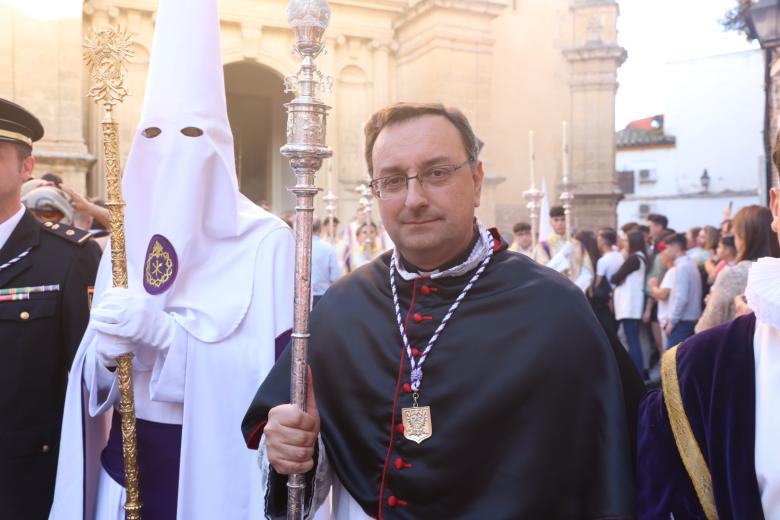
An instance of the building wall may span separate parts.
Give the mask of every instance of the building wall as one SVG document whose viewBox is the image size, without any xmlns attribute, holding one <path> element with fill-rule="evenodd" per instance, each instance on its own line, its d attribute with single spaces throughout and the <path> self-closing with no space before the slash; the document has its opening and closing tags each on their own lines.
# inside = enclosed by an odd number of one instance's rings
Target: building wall
<svg viewBox="0 0 780 520">
<path fill-rule="evenodd" d="M 680 229 L 705 224 L 717 224 L 722 220 L 724 208 L 733 202 L 733 213 L 745 205 L 758 203 L 763 200 L 764 159 L 763 155 L 763 57 L 759 49 L 670 63 L 665 78 L 667 97 L 664 132 L 676 138 L 676 146 L 639 149 L 620 149 L 617 154 L 617 171 L 655 169 L 656 182 L 641 183 L 635 174 L 635 192 L 618 205 L 618 224 L 640 219 L 639 204 L 649 204 L 653 212 L 667 214 L 672 227 Z M 705 168 L 710 178 L 709 187 L 705 189 L 701 179 Z"/>
<path fill-rule="evenodd" d="M 488 178 L 479 215 L 484 222 L 508 232 L 514 222 L 528 217 L 522 194 L 529 186 L 527 133 L 533 129 L 536 136 L 536 173 L 547 178 L 553 200 L 558 198 L 561 172 L 561 121 L 569 120 L 572 176 L 583 196 L 582 213 L 575 208 L 575 218 L 587 220 L 588 215 L 614 220 L 614 117 L 615 71 L 626 55 L 616 44 L 617 3 L 613 0 L 331 0 L 333 15 L 326 36 L 327 53 L 317 60 L 322 70 L 334 78 L 334 90 L 321 95 L 332 108 L 328 122 L 328 143 L 335 152 L 318 177 L 318 184 L 339 196 L 339 218 L 349 220 L 358 206 L 357 185 L 367 179 L 362 153 L 362 123 L 378 108 L 399 100 L 438 101 L 462 108 L 485 143 L 484 157 Z M 140 115 L 158 0 L 62 0 L 73 4 L 66 18 L 50 21 L 27 17 L 0 6 L 0 95 L 21 102 L 42 117 L 48 136 L 35 151 L 41 157 L 65 158 L 58 170 L 71 170 L 69 182 L 93 195 L 103 195 L 103 171 L 99 124 L 103 113 L 86 98 L 88 78 L 81 61 L 81 43 L 93 28 L 109 24 L 125 27 L 134 35 L 135 58 L 129 67 L 126 82 L 131 94 L 115 111 L 120 125 L 120 152 L 126 158 Z M 297 69 L 298 59 L 291 54 L 292 34 L 286 22 L 286 0 L 220 0 L 223 63 L 255 65 L 271 72 L 262 89 L 282 87 L 282 78 Z M 269 173 L 272 210 L 279 212 L 293 208 L 293 199 L 284 188 L 291 183 L 288 170 L 278 161 Z M 227 90 L 243 92 L 252 86 L 235 84 Z M 323 210 L 322 197 L 316 198 L 319 212 Z"/>
</svg>

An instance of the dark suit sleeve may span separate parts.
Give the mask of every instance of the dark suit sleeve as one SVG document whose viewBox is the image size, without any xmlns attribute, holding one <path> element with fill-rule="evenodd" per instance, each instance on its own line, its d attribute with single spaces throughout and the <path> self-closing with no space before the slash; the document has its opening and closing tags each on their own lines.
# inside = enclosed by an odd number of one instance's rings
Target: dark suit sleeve
<svg viewBox="0 0 780 520">
<path fill-rule="evenodd" d="M 78 348 L 88 323 L 90 314 L 88 291 L 94 285 L 101 254 L 100 247 L 91 239 L 87 244 L 78 248 L 70 266 L 63 289 L 63 337 L 69 366 Z"/>
</svg>

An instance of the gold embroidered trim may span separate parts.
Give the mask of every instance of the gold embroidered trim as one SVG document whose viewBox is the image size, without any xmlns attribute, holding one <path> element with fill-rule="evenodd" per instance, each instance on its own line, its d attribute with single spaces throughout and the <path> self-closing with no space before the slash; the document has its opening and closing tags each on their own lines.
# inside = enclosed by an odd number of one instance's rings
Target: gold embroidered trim
<svg viewBox="0 0 780 520">
<path fill-rule="evenodd" d="M 0 129 L 0 137 L 12 139 L 21 142 L 30 146 L 32 146 L 33 141 L 28 137 L 20 133 Z"/>
<path fill-rule="evenodd" d="M 678 378 L 676 354 L 679 344 L 663 354 L 661 371 L 664 399 L 670 424 L 678 451 L 697 495 L 707 520 L 719 520 L 715 504 L 711 475 L 698 443 L 694 435 L 684 408 Z"/>
</svg>

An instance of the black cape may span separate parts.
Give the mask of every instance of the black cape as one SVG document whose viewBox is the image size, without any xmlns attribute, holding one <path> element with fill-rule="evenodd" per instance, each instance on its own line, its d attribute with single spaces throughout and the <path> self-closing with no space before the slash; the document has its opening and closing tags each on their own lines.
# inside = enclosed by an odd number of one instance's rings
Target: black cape
<svg viewBox="0 0 780 520">
<path fill-rule="evenodd" d="M 507 251 L 504 243 L 452 318 L 425 363 L 419 405 L 431 407 L 433 436 L 419 444 L 406 439 L 397 431 L 401 408 L 412 406 L 412 396 L 403 389 L 410 371 L 396 322 L 388 276 L 390 252 L 335 283 L 312 311 L 309 357 L 321 421 L 321 434 L 330 464 L 349 493 L 369 516 L 390 518 L 507 519 L 558 519 L 631 518 L 635 509 L 631 451 L 621 379 L 614 352 L 581 291 L 563 276 L 519 254 Z M 410 282 L 397 278 L 402 313 L 407 319 L 407 333 L 413 347 L 423 348 L 473 272 L 463 276 Z M 270 408 L 289 401 L 290 351 L 288 347 L 259 390 L 241 426 L 250 447 L 256 447 Z M 271 479 L 267 508 L 268 517 L 284 517 L 285 479 Z M 396 469 L 396 458 L 413 466 Z"/>
</svg>

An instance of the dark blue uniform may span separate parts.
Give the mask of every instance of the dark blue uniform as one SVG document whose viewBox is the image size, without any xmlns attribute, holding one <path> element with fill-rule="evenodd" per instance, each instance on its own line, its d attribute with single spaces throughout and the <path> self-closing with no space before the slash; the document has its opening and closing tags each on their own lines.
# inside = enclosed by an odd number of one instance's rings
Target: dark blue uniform
<svg viewBox="0 0 780 520">
<path fill-rule="evenodd" d="M 89 290 L 94 283 L 101 251 L 88 232 L 65 225 L 40 222 L 26 212 L 0 251 L 0 289 L 59 285 L 59 290 L 30 294 L 29 299 L 0 302 L 0 415 L 0 518 L 33 520 L 47 518 L 53 495 L 63 406 L 69 367 L 89 320 Z"/>
</svg>

